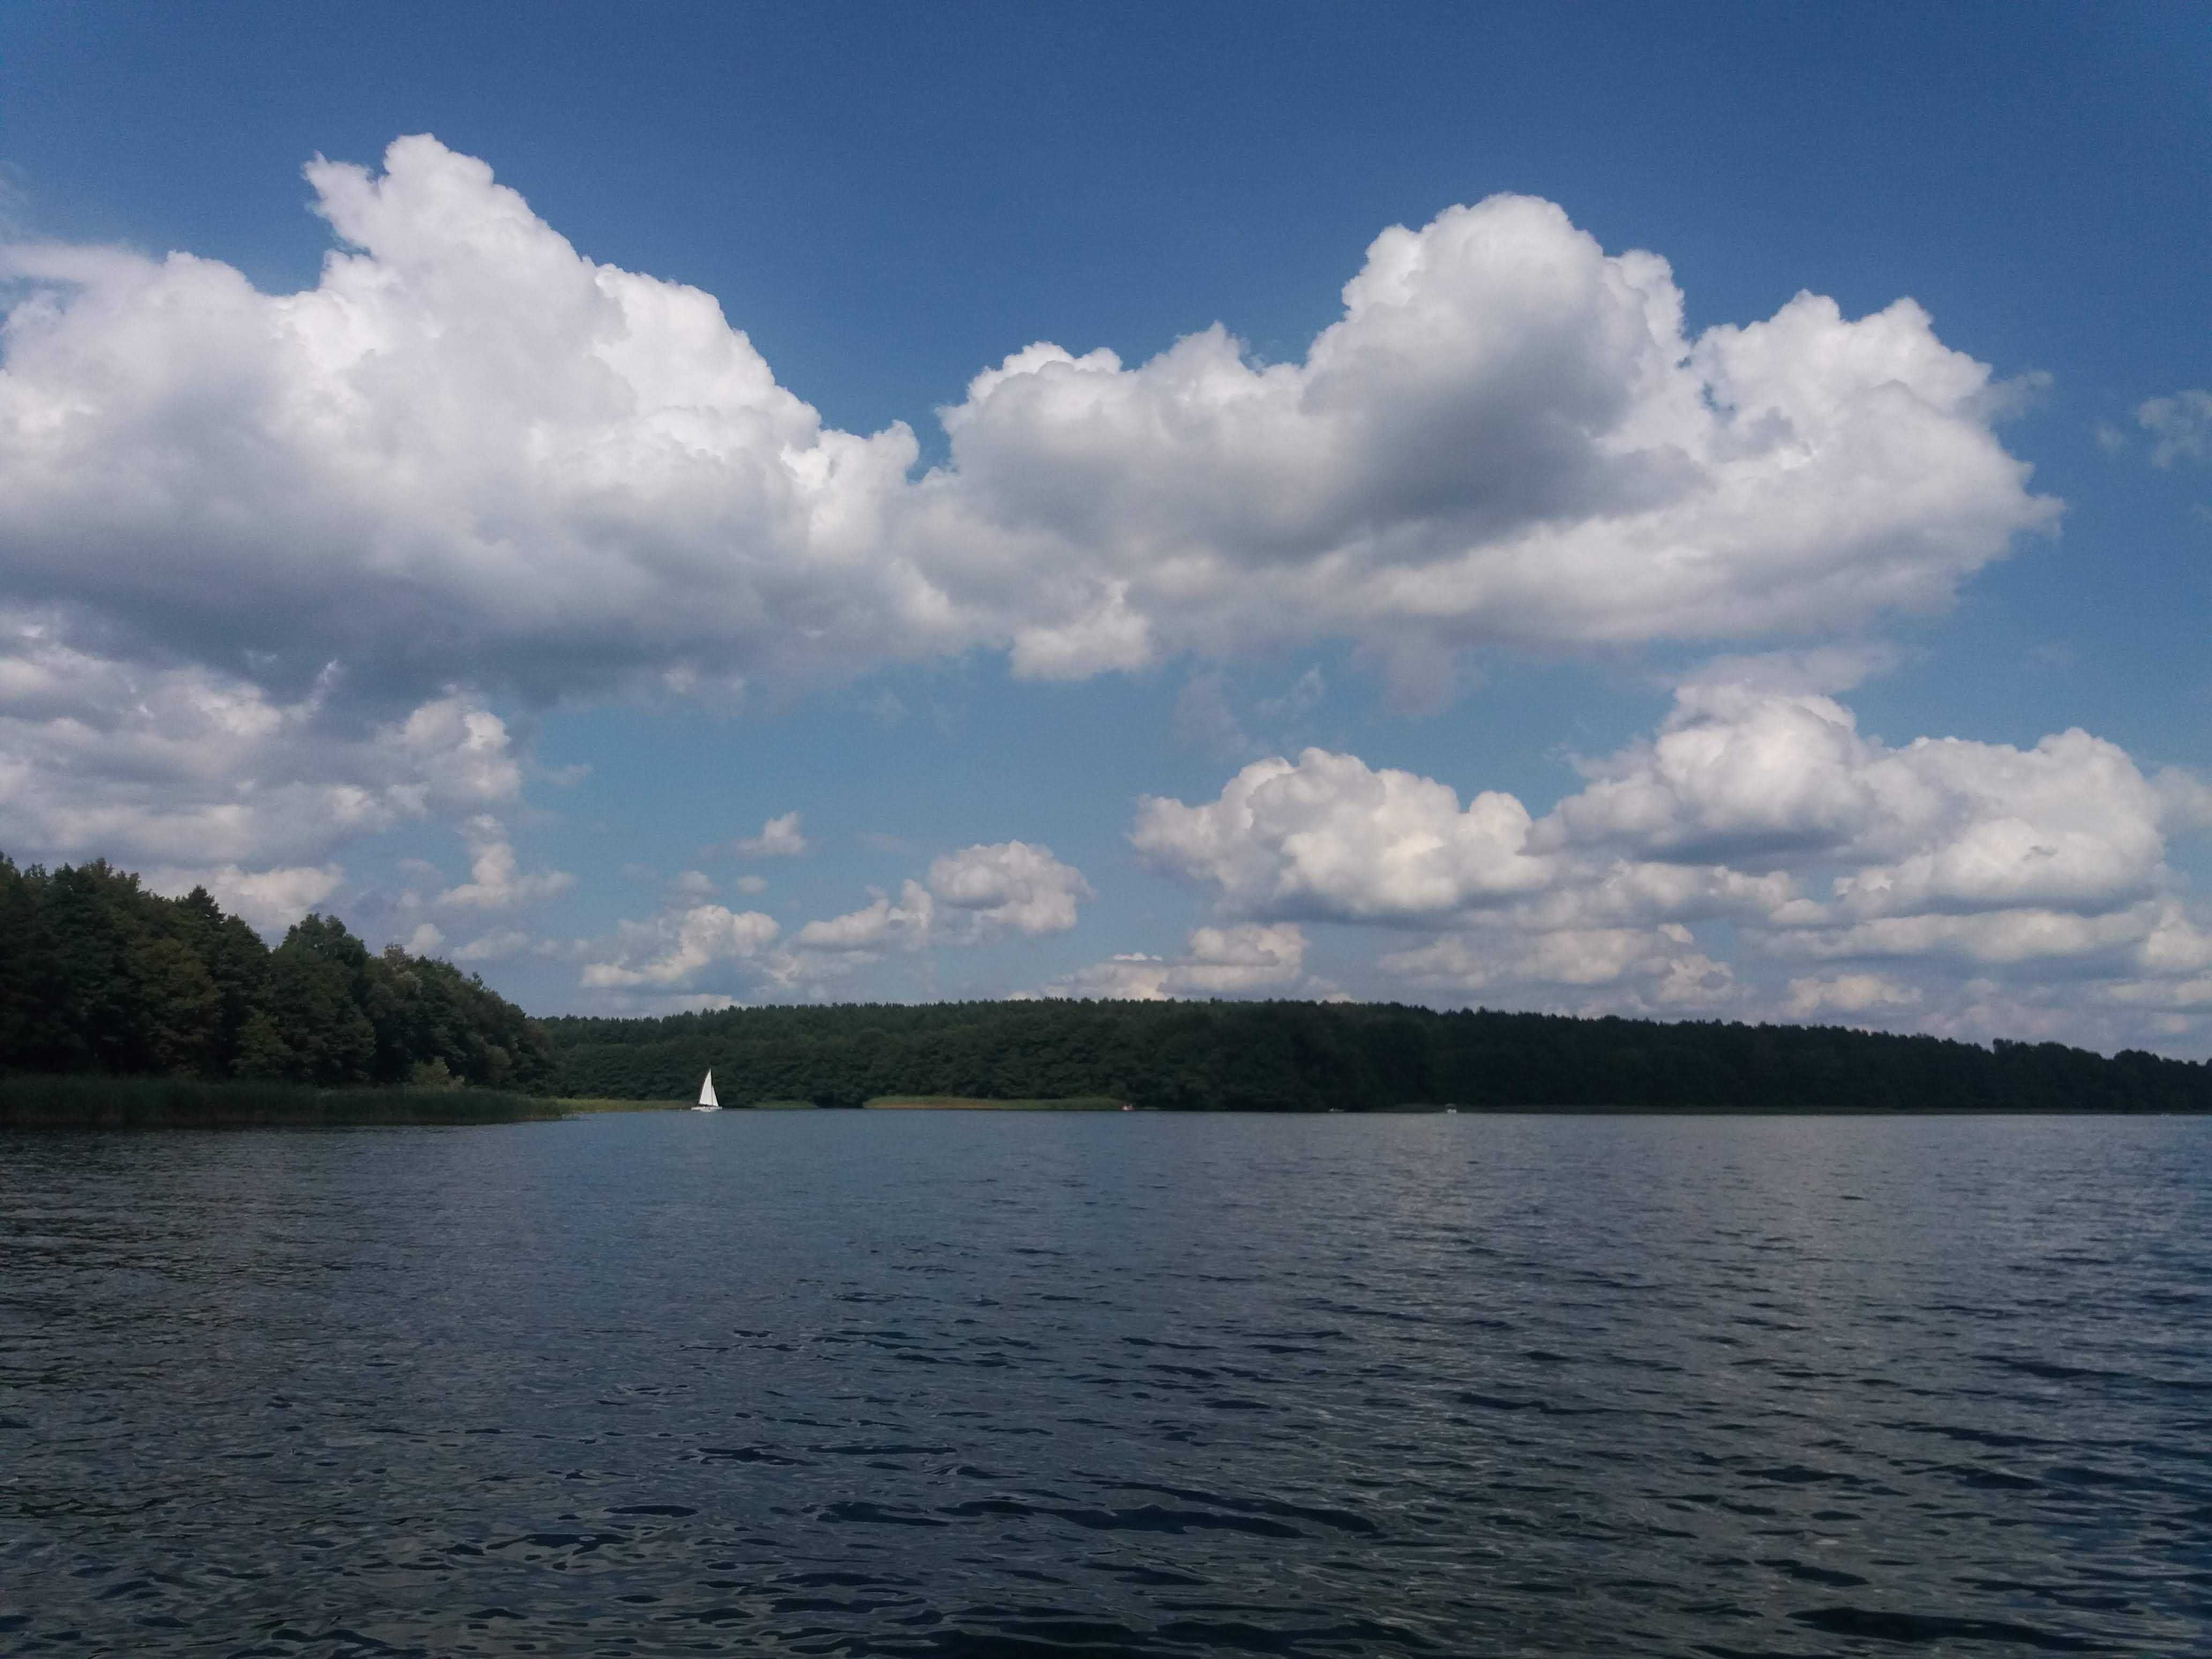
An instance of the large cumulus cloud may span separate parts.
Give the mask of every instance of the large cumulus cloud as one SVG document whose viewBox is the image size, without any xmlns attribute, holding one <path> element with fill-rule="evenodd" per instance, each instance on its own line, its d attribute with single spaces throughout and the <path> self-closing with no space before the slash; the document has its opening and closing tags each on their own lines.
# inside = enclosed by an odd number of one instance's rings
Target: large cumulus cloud
<svg viewBox="0 0 2212 1659">
<path fill-rule="evenodd" d="M 16 593 L 76 602 L 210 655 L 248 653 L 310 673 L 334 656 L 381 678 L 497 673 L 527 683 L 585 680 L 614 665 L 682 669 L 695 652 L 766 672 L 834 633 L 836 647 L 884 658 L 935 639 L 929 596 L 908 577 L 874 517 L 915 455 L 902 430 L 867 440 L 823 429 L 702 292 L 586 261 L 483 166 L 423 137 L 393 144 L 383 175 L 319 160 L 307 173 L 339 241 L 312 290 L 264 296 L 229 267 L 179 252 L 155 261 L 108 250 L 15 246 L 6 271 L 35 286 L 9 316 L 0 410 L 0 557 Z"/>
<path fill-rule="evenodd" d="M 1876 1018 L 1981 1035 L 2026 1029 L 2104 1041 L 2159 1039 L 2195 1029 L 2212 964 L 2212 920 L 2166 857 L 2171 839 L 2212 828 L 2203 781 L 2173 769 L 2149 775 L 2117 744 L 2072 729 L 2027 747 L 1925 736 L 1896 747 L 1861 732 L 1852 711 L 1829 695 L 1761 684 L 1754 677 L 1686 684 L 1657 732 L 1585 766 L 1584 785 L 1539 817 L 1509 794 L 1482 793 L 1465 809 L 1447 785 L 1319 750 L 1247 766 L 1209 803 L 1144 802 L 1131 840 L 1157 866 L 1212 893 L 1224 914 L 1243 922 L 1380 923 L 1424 935 L 1381 957 L 1384 974 L 1426 992 L 1579 1006 Z"/>
<path fill-rule="evenodd" d="M 1553 874 L 1547 862 L 1527 850 L 1532 820 L 1519 799 L 1498 791 L 1481 793 L 1463 810 L 1449 786 L 1398 769 L 1372 770 L 1358 758 L 1316 748 L 1305 750 L 1295 764 L 1278 757 L 1252 763 L 1230 781 L 1217 800 L 1194 806 L 1158 797 L 1142 802 L 1132 840 L 1148 860 L 1180 875 L 1218 887 L 1232 905 L 1261 915 L 1356 921 L 1429 921 L 1545 887 Z"/>
<path fill-rule="evenodd" d="M 0 848 L 20 858 L 82 860 L 100 856 L 142 871 L 158 890 L 180 891 L 200 884 L 262 927 L 281 927 L 340 890 L 345 870 L 332 857 L 349 842 L 415 823 L 462 819 L 483 828 L 478 891 L 489 872 L 507 898 L 540 897 L 568 878 L 520 873 L 487 809 L 514 803 L 523 792 L 523 769 L 505 721 L 469 696 L 447 693 L 377 720 L 348 709 L 333 675 L 287 697 L 240 677 L 192 663 L 148 664 L 81 648 L 47 615 L 0 611 Z"/>
<path fill-rule="evenodd" d="M 45 857 L 105 855 L 220 884 L 270 916 L 338 891 L 346 841 L 428 817 L 460 830 L 471 874 L 425 890 L 447 922 L 498 915 L 483 959 L 522 939 L 512 914 L 558 895 L 567 876 L 528 869 L 509 834 L 525 766 L 495 705 L 589 697 L 644 681 L 677 691 L 793 690 L 902 662 L 991 649 L 1026 676 L 1065 678 L 1324 639 L 1348 641 L 1415 700 L 1436 694 L 1463 647 L 1559 647 L 1832 635 L 1891 612 L 1929 610 L 2056 511 L 1995 434 L 2009 394 L 1908 300 L 1856 319 L 1808 293 L 1765 319 L 1685 333 L 1683 296 L 1657 254 L 1607 252 L 1550 203 L 1501 196 L 1379 234 L 1343 291 L 1342 314 L 1294 362 L 1260 362 L 1224 326 L 1200 329 L 1148 361 L 1035 342 L 983 371 L 942 411 L 947 459 L 920 476 L 912 432 L 842 433 L 787 387 L 709 294 L 586 258 L 480 162 L 421 136 L 393 143 L 380 171 L 318 159 L 307 175 L 336 242 L 313 288 L 270 295 L 213 259 L 19 243 L 0 264 L 0 847 Z M 1692 928 L 1729 927 L 1795 964 L 1807 1007 L 1911 1007 L 1867 989 L 1891 959 L 2136 961 L 2135 1006 L 2183 1018 L 2210 965 L 2162 847 L 2212 796 L 2074 732 L 2027 752 L 1944 743 L 1882 749 L 1836 704 L 1735 680 L 1687 691 L 1674 717 L 1552 813 L 1320 750 L 1248 766 L 1212 803 L 1148 803 L 1138 839 L 1149 858 L 1218 893 L 1227 915 L 1180 955 L 1123 964 L 1115 983 L 1204 992 L 1305 984 L 1305 924 L 1345 920 L 1415 930 L 1393 970 L 1416 985 L 1632 985 L 1674 1006 L 1713 1006 L 1737 991 Z M 582 952 L 601 991 L 678 994 L 714 969 L 791 984 L 890 949 L 1038 936 L 1072 926 L 1089 886 L 1042 848 L 972 847 L 857 910 L 798 927 L 689 898 Z M 759 856 L 807 846 L 790 813 L 733 848 Z M 2107 823 L 2067 816 L 2069 788 L 2118 804 Z"/>
<path fill-rule="evenodd" d="M 555 693 L 649 671 L 679 686 L 744 679 L 793 685 L 977 645 L 1007 648 L 1018 672 L 1059 678 L 1322 634 L 1353 638 L 1417 682 L 1468 641 L 1609 642 L 1824 630 L 1888 610 L 1929 608 L 2051 511 L 1990 430 L 2001 399 L 1984 367 L 1943 346 L 1911 301 L 1857 320 L 1808 294 L 1766 321 L 1684 336 L 1681 295 L 1655 254 L 1608 254 L 1549 203 L 1501 197 L 1381 234 L 1303 362 L 1261 364 L 1215 326 L 1139 365 L 1039 343 L 977 377 L 944 418 L 950 463 L 915 480 L 916 442 L 903 426 L 863 436 L 827 428 L 700 290 L 586 259 L 480 162 L 421 136 L 393 143 L 380 172 L 318 160 L 307 173 L 338 244 L 312 289 L 270 296 L 214 260 L 18 245 L 0 393 L 0 586 L 272 683 L 343 662 L 354 685 L 428 690 L 460 678 Z"/>
</svg>

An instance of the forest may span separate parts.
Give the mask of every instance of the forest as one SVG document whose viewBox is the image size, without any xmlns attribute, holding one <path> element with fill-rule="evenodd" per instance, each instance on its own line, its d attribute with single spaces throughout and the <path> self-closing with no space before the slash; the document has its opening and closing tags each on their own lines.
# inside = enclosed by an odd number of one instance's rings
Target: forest
<svg viewBox="0 0 2212 1659">
<path fill-rule="evenodd" d="M 202 890 L 164 898 L 107 863 L 22 870 L 0 855 L 0 1078 L 108 1077 L 329 1089 L 464 1087 L 508 1095 L 671 1102 L 689 1099 L 710 1066 L 726 1104 L 785 1100 L 850 1108 L 887 1095 L 1045 1101 L 1099 1096 L 1161 1110 L 1364 1110 L 1413 1106 L 1540 1109 L 2200 1112 L 2212 1110 L 2212 1066 L 2129 1051 L 2111 1058 L 2054 1043 L 1975 1043 L 1826 1027 L 1646 1020 L 1290 1001 L 1136 1002 L 1065 1000 L 756 1007 L 654 1018 L 528 1017 L 471 974 L 393 946 L 374 954 L 336 919 L 308 915 L 273 948 Z"/>
<path fill-rule="evenodd" d="M 204 888 L 173 899 L 147 892 L 137 876 L 98 861 L 72 867 L 19 869 L 0 855 L 0 1074 L 153 1077 L 347 1088 L 368 1085 L 438 1089 L 463 1085 L 535 1095 L 553 1091 L 557 1062 L 543 1027 L 483 984 L 446 962 L 414 957 L 395 945 L 374 955 L 337 920 L 308 915 L 272 950 L 245 921 L 226 914 Z"/>
<path fill-rule="evenodd" d="M 678 1097 L 711 1066 L 725 1103 L 796 1097 L 840 1107 L 890 1094 L 1015 1098 L 1106 1096 L 1156 1109 L 1361 1111 L 1424 1104 L 1468 1109 L 1955 1111 L 2212 1111 L 2212 1066 L 2129 1051 L 2112 1059 L 2056 1044 L 1973 1043 L 1822 1027 L 1660 1022 L 1360 1004 L 1043 1000 L 736 1009 L 649 1019 L 548 1018 L 567 1091 L 612 1097 Z"/>
</svg>

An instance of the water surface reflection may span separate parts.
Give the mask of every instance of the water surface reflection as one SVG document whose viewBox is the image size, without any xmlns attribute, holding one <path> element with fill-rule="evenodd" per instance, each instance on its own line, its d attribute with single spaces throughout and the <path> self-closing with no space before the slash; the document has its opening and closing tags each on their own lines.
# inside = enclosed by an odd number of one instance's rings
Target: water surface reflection
<svg viewBox="0 0 2212 1659">
<path fill-rule="evenodd" d="M 1355 1117 L 726 1113 L 460 1129 L 0 1137 L 0 1653 L 1539 1654 L 2197 1653 L 2212 1626 L 2212 1372 L 2204 1332 L 2212 1127 L 2199 1120 Z"/>
</svg>

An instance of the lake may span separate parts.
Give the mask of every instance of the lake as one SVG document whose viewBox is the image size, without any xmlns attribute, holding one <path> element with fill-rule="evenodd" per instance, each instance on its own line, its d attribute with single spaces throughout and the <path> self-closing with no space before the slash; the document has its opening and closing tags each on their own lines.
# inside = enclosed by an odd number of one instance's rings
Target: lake
<svg viewBox="0 0 2212 1659">
<path fill-rule="evenodd" d="M 495 1127 L 0 1136 L 0 1654 L 145 1655 L 1634 1655 L 2203 1654 L 2212 1644 L 2212 1124 L 2198 1119 L 735 1113 L 635 1115 Z"/>
</svg>

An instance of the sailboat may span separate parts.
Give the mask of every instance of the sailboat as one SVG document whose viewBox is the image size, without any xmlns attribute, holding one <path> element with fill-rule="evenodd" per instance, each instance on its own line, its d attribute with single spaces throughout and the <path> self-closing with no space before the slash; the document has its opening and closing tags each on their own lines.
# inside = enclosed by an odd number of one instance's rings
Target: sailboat
<svg viewBox="0 0 2212 1659">
<path fill-rule="evenodd" d="M 690 1109 L 701 1112 L 718 1111 L 721 1109 L 713 1084 L 711 1069 L 708 1069 L 702 1085 L 697 1104 Z"/>
</svg>

